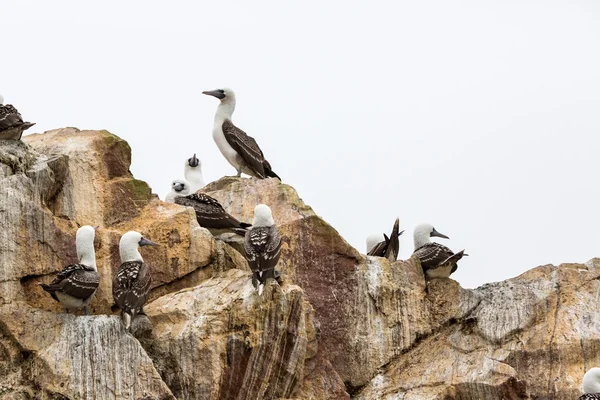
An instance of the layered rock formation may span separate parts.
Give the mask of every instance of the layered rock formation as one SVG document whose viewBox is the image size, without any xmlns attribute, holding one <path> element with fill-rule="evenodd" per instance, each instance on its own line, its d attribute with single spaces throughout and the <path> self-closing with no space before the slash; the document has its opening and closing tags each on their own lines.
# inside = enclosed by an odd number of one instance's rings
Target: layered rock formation
<svg viewBox="0 0 600 400">
<path fill-rule="evenodd" d="M 224 178 L 203 188 L 239 220 L 250 221 L 255 204 L 269 203 L 284 238 L 280 263 L 283 285 L 269 284 L 260 298 L 250 283 L 250 274 L 238 241 L 215 240 L 207 230 L 198 226 L 192 210 L 161 202 L 144 182 L 134 179 L 129 170 L 131 151 L 127 143 L 106 131 L 81 131 L 69 128 L 26 137 L 24 143 L 0 142 L 0 304 L 0 399 L 54 398 L 81 399 L 350 399 L 576 399 L 584 371 L 600 362 L 597 298 L 600 291 L 600 259 L 587 263 L 539 267 L 510 280 L 467 291 L 450 279 L 432 281 L 427 291 L 418 259 L 390 263 L 385 259 L 361 255 L 297 196 L 293 188 L 274 179 Z M 120 235 L 133 228 L 162 246 L 141 251 L 155 274 L 146 317 L 136 320 L 135 337 L 124 332 L 120 319 L 112 310 L 111 281 L 119 265 L 118 242 Z M 101 284 L 88 316 L 67 314 L 39 287 L 67 264 L 76 261 L 74 235 L 78 225 L 99 225 L 96 247 Z"/>
</svg>

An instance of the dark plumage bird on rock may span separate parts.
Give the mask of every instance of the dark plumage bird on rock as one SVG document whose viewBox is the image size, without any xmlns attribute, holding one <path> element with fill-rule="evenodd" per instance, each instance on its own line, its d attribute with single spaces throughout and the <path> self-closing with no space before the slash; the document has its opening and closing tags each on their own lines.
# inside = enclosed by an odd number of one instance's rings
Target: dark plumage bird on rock
<svg viewBox="0 0 600 400">
<path fill-rule="evenodd" d="M 404 231 L 399 232 L 399 219 L 397 218 L 394 224 L 392 232 L 389 238 L 386 234 L 380 235 L 377 234 L 371 235 L 367 238 L 367 255 L 372 256 L 385 257 L 391 262 L 396 262 L 399 252 L 399 237 Z M 383 241 L 380 240 L 383 236 Z"/>
<path fill-rule="evenodd" d="M 253 284 L 258 290 L 260 296 L 267 281 L 270 278 L 276 279 L 276 273 L 275 268 L 279 260 L 281 248 L 281 237 L 278 229 L 274 222 L 271 209 L 266 204 L 259 204 L 255 208 L 252 228 L 248 230 L 245 236 L 244 248 L 249 265 L 253 273 Z"/>
<path fill-rule="evenodd" d="M 42 289 L 49 293 L 53 299 L 60 302 L 68 311 L 82 309 L 87 316 L 88 312 L 87 307 L 93 298 L 99 285 L 99 276 L 96 265 L 94 242 L 96 228 L 87 225 L 79 228 L 76 234 L 76 247 L 79 263 L 70 265 L 64 268 L 54 279 L 50 284 L 41 284 Z"/>
<path fill-rule="evenodd" d="M 220 100 L 215 116 L 213 130 L 213 138 L 219 149 L 228 162 L 236 169 L 238 178 L 242 173 L 261 179 L 272 177 L 282 180 L 273 171 L 270 164 L 265 158 L 255 139 L 249 136 L 243 131 L 232 123 L 232 115 L 235 109 L 236 102 L 235 93 L 229 88 L 208 91 L 201 92 L 204 94 L 216 97 Z"/>
<path fill-rule="evenodd" d="M 415 249 L 413 254 L 417 255 L 420 260 L 423 271 L 427 279 L 440 278 L 446 278 L 456 271 L 458 267 L 457 263 L 463 256 L 467 256 L 463 250 L 457 253 L 455 253 L 447 247 L 435 242 L 431 242 L 430 237 L 439 237 L 449 239 L 449 237 L 436 231 L 432 225 L 428 224 L 421 224 L 414 229 L 414 245 Z"/>
<path fill-rule="evenodd" d="M 143 307 L 147 299 L 151 284 L 152 278 L 152 274 L 148 265 L 144 263 L 143 259 L 139 251 L 139 247 L 148 245 L 155 246 L 159 245 L 144 238 L 139 232 L 134 231 L 130 231 L 122 235 L 119 246 L 121 264 L 113 280 L 112 292 L 115 303 L 122 311 L 123 322 L 127 331 L 131 332 L 131 323 L 138 314 L 143 314 Z"/>
<path fill-rule="evenodd" d="M 0 140 L 20 140 L 24 131 L 36 124 L 34 123 L 24 122 L 21 115 L 15 107 L 9 104 L 4 105 L 4 99 L 0 94 Z"/>
</svg>

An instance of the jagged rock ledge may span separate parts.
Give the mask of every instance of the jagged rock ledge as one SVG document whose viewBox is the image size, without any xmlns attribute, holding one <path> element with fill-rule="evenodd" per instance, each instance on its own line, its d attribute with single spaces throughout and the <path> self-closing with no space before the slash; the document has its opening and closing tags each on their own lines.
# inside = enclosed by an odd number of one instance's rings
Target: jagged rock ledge
<svg viewBox="0 0 600 400">
<path fill-rule="evenodd" d="M 390 264 L 387 260 L 361 255 L 297 196 L 293 188 L 274 179 L 223 178 L 203 189 L 242 220 L 250 220 L 254 206 L 261 201 L 270 205 L 284 238 L 280 266 L 284 284 L 268 286 L 260 299 L 250 284 L 249 269 L 236 244 L 218 241 L 197 224 L 191 210 L 161 202 L 144 182 L 136 180 L 129 171 L 131 151 L 126 142 L 105 131 L 82 131 L 66 128 L 26 137 L 24 142 L 0 142 L 0 330 L 0 399 L 53 398 L 84 399 L 254 399 L 258 398 L 315 399 L 575 399 L 580 393 L 580 380 L 587 368 L 600 363 L 597 303 L 600 259 L 588 263 L 538 267 L 512 279 L 467 291 L 451 280 L 433 280 L 427 292 L 418 260 L 411 259 Z M 142 250 L 155 275 L 146 319 L 138 320 L 136 338 L 126 334 L 112 309 L 111 280 L 119 264 L 118 241 L 121 234 L 135 228 L 162 247 Z M 92 316 L 67 315 L 37 286 L 75 259 L 74 238 L 75 229 L 82 224 L 100 225 L 96 247 L 101 286 L 91 306 Z"/>
</svg>

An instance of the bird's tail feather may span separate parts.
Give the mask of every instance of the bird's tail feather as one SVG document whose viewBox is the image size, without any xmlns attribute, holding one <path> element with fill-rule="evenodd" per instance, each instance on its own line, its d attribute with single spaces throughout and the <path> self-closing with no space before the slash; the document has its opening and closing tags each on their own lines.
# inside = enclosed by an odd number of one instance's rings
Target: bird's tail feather
<svg viewBox="0 0 600 400">
<path fill-rule="evenodd" d="M 131 325 L 131 316 L 129 313 L 123 312 L 122 315 L 123 322 L 127 331 L 130 331 Z"/>
<path fill-rule="evenodd" d="M 35 123 L 28 122 L 24 122 L 22 125 L 22 130 L 26 130 L 35 125 Z"/>
<path fill-rule="evenodd" d="M 58 289 L 52 285 L 51 285 L 40 283 L 40 285 L 44 291 L 51 293 L 52 293 Z"/>
</svg>

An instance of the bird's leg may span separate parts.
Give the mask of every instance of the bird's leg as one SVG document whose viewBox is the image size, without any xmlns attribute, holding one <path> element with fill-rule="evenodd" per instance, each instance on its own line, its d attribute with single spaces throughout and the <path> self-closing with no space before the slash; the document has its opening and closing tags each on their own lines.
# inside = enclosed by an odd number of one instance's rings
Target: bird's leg
<svg viewBox="0 0 600 400">
<path fill-rule="evenodd" d="M 65 310 L 66 314 L 70 314 L 70 312 L 68 308 L 65 308 Z"/>
<path fill-rule="evenodd" d="M 140 311 L 136 314 L 139 315 L 146 315 L 145 310 L 144 312 L 143 305 L 140 309 Z"/>
<path fill-rule="evenodd" d="M 241 177 L 242 170 L 242 166 L 240 165 L 237 170 L 237 174 L 236 177 Z"/>
<path fill-rule="evenodd" d="M 86 305 L 83 310 L 84 310 L 84 315 L 87 315 L 85 316 L 89 315 L 88 311 L 88 307 Z"/>
</svg>

